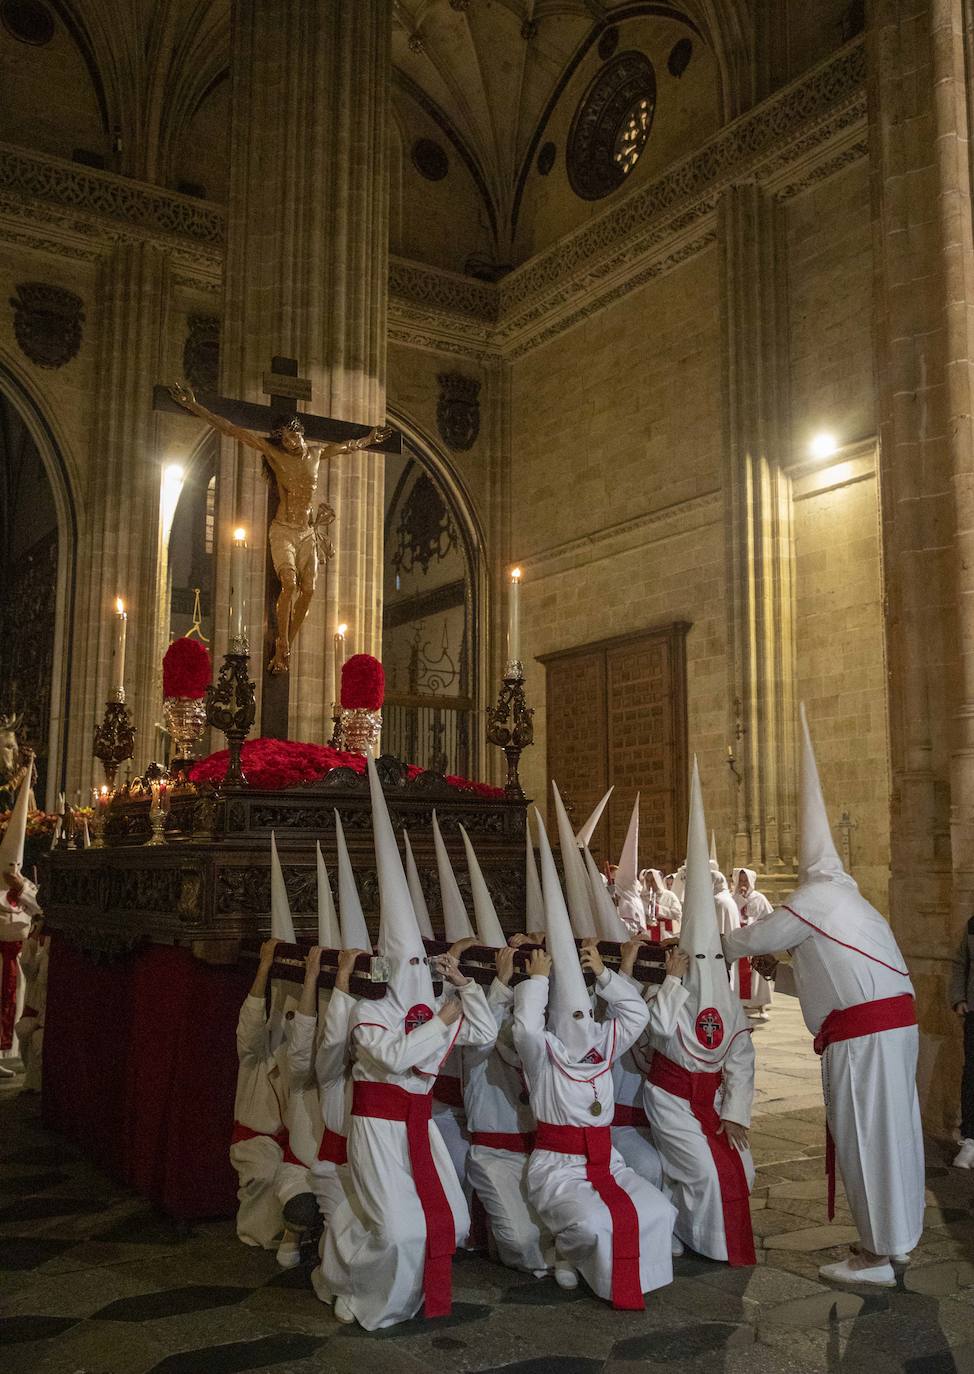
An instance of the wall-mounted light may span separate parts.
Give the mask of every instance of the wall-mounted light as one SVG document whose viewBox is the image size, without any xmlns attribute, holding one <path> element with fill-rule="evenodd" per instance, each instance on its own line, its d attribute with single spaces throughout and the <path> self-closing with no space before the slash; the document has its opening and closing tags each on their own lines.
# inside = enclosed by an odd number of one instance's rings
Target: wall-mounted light
<svg viewBox="0 0 974 1374">
<path fill-rule="evenodd" d="M 829 432 L 823 431 L 816 434 L 812 439 L 809 445 L 809 452 L 812 457 L 820 460 L 830 457 L 838 451 L 838 442 L 835 436 Z"/>
</svg>

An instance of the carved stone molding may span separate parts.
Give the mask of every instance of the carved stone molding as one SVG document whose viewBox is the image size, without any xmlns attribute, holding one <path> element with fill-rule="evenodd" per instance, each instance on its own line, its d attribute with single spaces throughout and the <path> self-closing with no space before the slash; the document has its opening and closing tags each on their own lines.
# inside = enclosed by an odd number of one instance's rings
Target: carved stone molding
<svg viewBox="0 0 974 1374">
<path fill-rule="evenodd" d="M 532 582 L 573 569 L 584 559 L 586 567 L 604 558 L 615 557 L 634 549 L 643 549 L 658 542 L 718 523 L 721 517 L 722 497 L 720 489 L 655 511 L 651 511 L 576 539 L 552 546 L 522 558 L 521 565 Z"/>
</svg>

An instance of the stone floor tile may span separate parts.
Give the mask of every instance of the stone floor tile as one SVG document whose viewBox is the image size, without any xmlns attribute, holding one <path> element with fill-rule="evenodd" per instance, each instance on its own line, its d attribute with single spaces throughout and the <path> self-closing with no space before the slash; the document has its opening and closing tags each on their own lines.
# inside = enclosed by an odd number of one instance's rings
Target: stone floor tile
<svg viewBox="0 0 974 1374">
<path fill-rule="evenodd" d="M 822 1225 L 801 1228 L 774 1235 L 770 1235 L 765 1238 L 765 1248 L 769 1249 L 811 1252 L 842 1246 L 848 1246 L 857 1240 L 858 1234 L 854 1227 Z"/>
</svg>

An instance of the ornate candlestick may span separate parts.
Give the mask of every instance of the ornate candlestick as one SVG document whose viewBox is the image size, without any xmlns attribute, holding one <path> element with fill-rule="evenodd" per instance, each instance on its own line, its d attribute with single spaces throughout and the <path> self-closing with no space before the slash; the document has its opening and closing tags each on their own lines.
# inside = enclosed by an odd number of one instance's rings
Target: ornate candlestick
<svg viewBox="0 0 974 1374">
<path fill-rule="evenodd" d="M 336 750 L 341 748 L 341 728 L 342 712 L 340 703 L 336 701 L 333 705 L 333 713 L 332 717 L 333 729 L 331 737 L 329 741 L 329 746 Z"/>
<path fill-rule="evenodd" d="M 503 748 L 507 759 L 508 773 L 504 790 L 508 797 L 521 800 L 524 796 L 518 773 L 519 758 L 524 749 L 533 743 L 533 708 L 528 707 L 525 702 L 523 665 L 519 660 L 512 660 L 507 665 L 496 705 L 487 708 L 488 726 L 486 736 L 488 742 Z"/>
<path fill-rule="evenodd" d="M 101 789 L 93 794 L 93 824 L 94 838 L 91 847 L 97 849 L 105 848 L 105 831 L 107 820 L 107 813 L 110 799 L 107 785 L 103 785 Z"/>
<path fill-rule="evenodd" d="M 160 846 L 166 843 L 164 833 L 165 819 L 167 807 L 164 801 L 164 794 L 165 783 L 153 782 L 151 786 L 152 797 L 149 815 L 151 830 L 151 835 L 146 844 L 150 846 Z"/>
<path fill-rule="evenodd" d="M 122 762 L 133 757 L 136 731 L 125 703 L 125 693 L 123 688 L 115 688 L 107 702 L 103 721 L 96 727 L 92 754 L 102 762 L 108 787 L 114 789 L 115 781 L 119 766 Z"/>
<path fill-rule="evenodd" d="M 248 784 L 241 766 L 241 749 L 256 717 L 256 683 L 249 678 L 249 642 L 245 636 L 230 638 L 230 648 L 219 670 L 217 681 L 206 688 L 206 721 L 226 736 L 230 757 L 224 785 L 228 787 L 243 787 Z"/>
</svg>

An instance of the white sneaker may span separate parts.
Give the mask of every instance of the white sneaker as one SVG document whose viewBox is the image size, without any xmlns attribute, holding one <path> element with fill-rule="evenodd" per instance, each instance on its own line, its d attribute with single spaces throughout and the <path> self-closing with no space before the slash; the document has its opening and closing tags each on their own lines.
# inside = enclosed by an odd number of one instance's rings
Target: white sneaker
<svg viewBox="0 0 974 1374">
<path fill-rule="evenodd" d="M 276 1259 L 279 1266 L 284 1269 L 293 1269 L 301 1263 L 300 1250 L 300 1245 L 295 1241 L 284 1239 L 276 1250 Z"/>
<path fill-rule="evenodd" d="M 15 1071 L 11 1070 L 0 1064 L 0 1079 L 10 1079 L 16 1076 Z"/>
<path fill-rule="evenodd" d="M 337 1321 L 343 1324 L 353 1324 L 356 1319 L 347 1299 L 343 1297 L 336 1296 L 333 1306 L 333 1312 Z"/>
<path fill-rule="evenodd" d="M 889 1262 L 867 1267 L 857 1267 L 853 1259 L 847 1259 L 835 1263 L 824 1265 L 819 1268 L 819 1277 L 833 1282 L 849 1284 L 864 1284 L 888 1287 L 894 1287 L 896 1282 L 894 1270 Z"/>
<path fill-rule="evenodd" d="M 760 1011 L 755 1018 L 758 1022 L 762 1022 L 767 1023 L 770 1019 L 769 1014 L 765 1011 Z"/>
<path fill-rule="evenodd" d="M 555 1280 L 558 1286 L 565 1290 L 573 1290 L 577 1288 L 579 1281 L 577 1272 L 574 1267 L 560 1262 L 555 1265 Z"/>
<path fill-rule="evenodd" d="M 974 1168 L 974 1139 L 964 1138 L 961 1141 L 960 1150 L 952 1162 L 953 1167 L 968 1170 Z"/>
<path fill-rule="evenodd" d="M 683 1256 L 685 1252 L 685 1248 L 681 1240 L 673 1233 L 671 1240 L 671 1255 L 675 1258 Z"/>
</svg>

